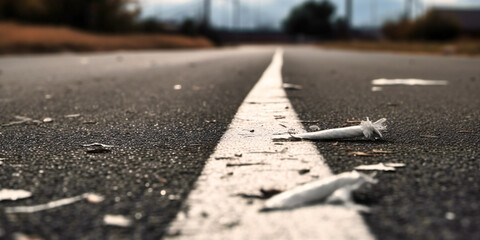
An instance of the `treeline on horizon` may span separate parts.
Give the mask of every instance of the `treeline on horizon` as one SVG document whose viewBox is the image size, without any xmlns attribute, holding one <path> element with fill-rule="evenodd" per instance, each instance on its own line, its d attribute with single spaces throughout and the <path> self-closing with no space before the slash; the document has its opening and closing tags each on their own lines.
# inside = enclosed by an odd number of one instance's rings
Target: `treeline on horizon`
<svg viewBox="0 0 480 240">
<path fill-rule="evenodd" d="M 24 23 L 68 26 L 86 31 L 103 33 L 156 32 L 165 32 L 164 24 L 153 19 L 139 19 L 140 9 L 136 0 L 0 0 L 0 21 L 12 21 Z M 343 18 L 335 17 L 335 7 L 330 1 L 306 1 L 294 7 L 283 23 L 283 28 L 286 33 L 295 36 L 302 36 L 313 39 L 341 39 L 348 38 L 353 31 L 349 30 L 348 22 Z M 392 40 L 450 40 L 461 36 L 461 28 L 456 22 L 432 12 L 428 12 L 416 20 L 402 19 L 386 23 L 382 28 L 383 36 Z M 194 21 L 186 19 L 177 31 L 181 33 L 192 36 L 199 35 L 204 35 L 212 39 L 216 38 L 213 29 L 204 28 Z"/>
<path fill-rule="evenodd" d="M 295 36 L 303 36 L 307 38 L 318 39 L 338 39 L 355 37 L 356 33 L 355 29 L 349 29 L 348 23 L 344 18 L 335 18 L 335 6 L 330 2 L 326 0 L 322 1 L 307 1 L 296 6 L 292 10 L 287 18 L 283 23 L 283 27 L 286 33 Z M 381 30 L 383 37 L 390 40 L 409 41 L 441 41 L 452 40 L 458 38 L 464 34 L 463 30 L 460 25 L 456 20 L 432 11 L 428 11 L 417 19 L 411 20 L 401 17 L 397 20 L 389 21 L 382 26 Z"/>
<path fill-rule="evenodd" d="M 147 32 L 160 30 L 160 23 L 154 22 L 150 20 L 138 21 L 138 17 L 140 13 L 140 8 L 134 6 L 130 0 L 0 0 L 0 21 L 12 21 L 33 24 L 56 25 L 69 26 L 74 28 L 93 32 L 114 33 L 121 33 L 138 31 Z"/>
</svg>

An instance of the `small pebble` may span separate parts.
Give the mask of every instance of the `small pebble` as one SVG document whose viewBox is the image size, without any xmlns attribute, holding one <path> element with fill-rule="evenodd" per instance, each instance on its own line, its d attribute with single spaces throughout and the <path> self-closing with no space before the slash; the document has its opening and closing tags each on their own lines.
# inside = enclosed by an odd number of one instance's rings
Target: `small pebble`
<svg viewBox="0 0 480 240">
<path fill-rule="evenodd" d="M 53 122 L 53 119 L 51 118 L 47 118 L 49 117 L 43 119 L 44 124 L 45 123 L 49 123 Z"/>
</svg>

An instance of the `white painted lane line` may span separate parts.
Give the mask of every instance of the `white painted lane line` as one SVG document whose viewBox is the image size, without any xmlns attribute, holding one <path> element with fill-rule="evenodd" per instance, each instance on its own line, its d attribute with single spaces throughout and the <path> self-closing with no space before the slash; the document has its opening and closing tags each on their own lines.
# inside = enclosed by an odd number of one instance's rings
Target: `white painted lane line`
<svg viewBox="0 0 480 240">
<path fill-rule="evenodd" d="M 215 151 L 209 159 L 196 185 L 185 203 L 184 210 L 179 213 L 169 229 L 169 236 L 165 239 L 340 239 L 373 239 L 361 216 L 356 212 L 339 206 L 325 205 L 314 205 L 286 211 L 258 212 L 263 206 L 264 200 L 242 198 L 237 194 L 258 194 L 261 188 L 268 189 L 272 188 L 289 189 L 303 183 L 333 175 L 313 144 L 309 142 L 294 142 L 276 143 L 272 141 L 273 134 L 288 131 L 281 124 L 298 130 L 302 128 L 282 86 L 281 70 L 283 61 L 283 50 L 277 50 L 269 67 L 241 105 L 229 128 L 222 138 Z M 299 174 L 300 169 L 311 169 L 308 174 Z"/>
</svg>

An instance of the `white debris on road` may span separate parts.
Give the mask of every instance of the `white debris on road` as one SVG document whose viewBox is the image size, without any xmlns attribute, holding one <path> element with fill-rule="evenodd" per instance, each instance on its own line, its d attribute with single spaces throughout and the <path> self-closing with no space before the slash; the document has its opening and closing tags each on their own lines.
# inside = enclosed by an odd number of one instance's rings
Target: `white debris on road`
<svg viewBox="0 0 480 240">
<path fill-rule="evenodd" d="M 383 88 L 382 87 L 374 86 L 371 88 L 372 93 L 373 92 L 378 92 L 383 90 Z"/>
<path fill-rule="evenodd" d="M 70 115 L 66 115 L 63 117 L 68 118 L 77 118 L 81 116 L 81 114 L 68 114 Z"/>
<path fill-rule="evenodd" d="M 61 199 L 49 202 L 49 203 L 37 205 L 29 206 L 6 207 L 5 210 L 6 213 L 33 213 L 37 212 L 51 209 L 75 203 L 76 202 L 86 199 L 97 198 L 98 201 L 98 195 L 96 194 L 92 195 L 92 193 L 87 193 L 73 197 Z"/>
<path fill-rule="evenodd" d="M 355 167 L 355 170 L 376 171 L 395 171 L 397 167 L 398 168 L 405 167 L 405 164 L 401 163 L 378 163 L 380 164 L 368 165 L 363 165 Z"/>
<path fill-rule="evenodd" d="M 104 224 L 107 225 L 122 227 L 127 227 L 131 226 L 132 222 L 131 219 L 121 215 L 105 215 L 103 219 Z"/>
<path fill-rule="evenodd" d="M 27 117 L 21 116 L 15 116 L 15 120 L 16 119 L 18 120 L 16 121 L 11 122 L 1 125 L 5 127 L 6 126 L 18 125 L 21 124 L 33 121 L 33 119 Z"/>
<path fill-rule="evenodd" d="M 300 85 L 288 83 L 283 83 L 282 86 L 285 90 L 300 90 L 304 88 Z"/>
<path fill-rule="evenodd" d="M 99 203 L 103 201 L 104 201 L 105 198 L 103 196 L 93 193 L 91 193 L 86 196 L 86 200 L 90 203 L 95 203 L 93 204 Z"/>
<path fill-rule="evenodd" d="M 43 121 L 45 123 L 49 123 L 53 122 L 53 119 L 48 117 L 46 118 L 44 118 Z"/>
<path fill-rule="evenodd" d="M 15 190 L 7 189 L 3 189 L 1 190 L 0 191 L 0 201 L 6 201 L 4 200 L 15 201 L 21 199 L 23 199 L 28 198 L 32 196 L 32 193 L 28 191 L 22 190 Z"/>
<path fill-rule="evenodd" d="M 108 145 L 100 143 L 93 143 L 89 144 L 84 144 L 81 146 L 86 147 L 96 147 L 111 148 L 115 146 L 111 145 Z"/>
<path fill-rule="evenodd" d="M 378 79 L 372 80 L 372 84 L 375 85 L 407 85 L 411 86 L 420 85 L 426 86 L 431 85 L 447 85 L 449 81 L 443 80 L 428 80 L 409 78 L 411 79 L 390 79 L 380 78 L 382 79 Z"/>
<path fill-rule="evenodd" d="M 365 183 L 376 183 L 378 181 L 369 176 L 355 171 L 351 172 L 347 172 L 326 178 L 321 180 L 306 184 L 285 192 L 279 194 L 266 201 L 263 210 L 289 209 L 299 207 L 308 204 L 325 200 L 335 192 L 340 189 L 344 189 L 344 191 L 352 191 L 357 189 Z"/>
<path fill-rule="evenodd" d="M 383 118 L 373 123 L 367 118 L 367 120 L 360 123 L 360 125 L 341 128 L 331 129 L 314 132 L 295 134 L 288 137 L 291 138 L 304 139 L 313 140 L 330 140 L 350 138 L 363 137 L 368 139 L 381 138 L 383 137 L 382 132 L 386 130 L 386 118 Z M 283 139 L 281 138 L 275 138 L 278 139 Z"/>
</svg>

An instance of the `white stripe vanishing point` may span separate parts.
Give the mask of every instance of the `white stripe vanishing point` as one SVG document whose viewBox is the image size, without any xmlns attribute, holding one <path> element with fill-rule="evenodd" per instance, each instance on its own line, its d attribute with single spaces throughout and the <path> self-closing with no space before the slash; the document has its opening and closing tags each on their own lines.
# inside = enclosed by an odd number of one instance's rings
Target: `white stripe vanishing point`
<svg viewBox="0 0 480 240">
<path fill-rule="evenodd" d="M 280 48 L 276 52 L 270 65 L 241 105 L 231 124 L 207 162 L 202 174 L 178 215 L 169 227 L 166 239 L 303 239 L 374 239 L 362 218 L 356 211 L 340 206 L 319 204 L 283 211 L 259 212 L 265 200 L 254 198 L 246 198 L 240 196 L 259 195 L 261 189 L 289 189 L 305 183 L 333 175 L 313 144 L 305 141 L 276 143 L 271 140 L 275 133 L 284 133 L 289 130 L 283 126 L 300 130 L 302 127 L 282 86 L 281 70 L 283 62 L 283 52 Z M 298 172 L 303 169 L 310 169 L 306 175 Z"/>
</svg>

